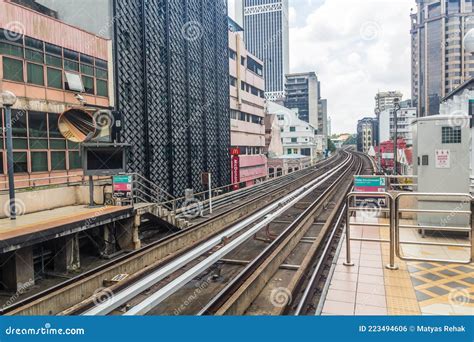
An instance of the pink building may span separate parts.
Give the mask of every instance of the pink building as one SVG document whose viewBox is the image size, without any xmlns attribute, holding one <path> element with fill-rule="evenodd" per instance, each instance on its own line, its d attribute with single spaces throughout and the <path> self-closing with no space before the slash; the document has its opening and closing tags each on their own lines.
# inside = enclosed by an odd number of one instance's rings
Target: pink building
<svg viewBox="0 0 474 342">
<path fill-rule="evenodd" d="M 239 28 L 235 23 L 231 23 L 237 29 L 229 30 L 229 61 L 230 83 L 231 141 L 232 148 L 239 151 L 238 159 L 240 163 L 238 168 L 233 167 L 232 170 L 239 170 L 239 175 L 232 174 L 232 179 L 239 181 L 241 186 L 250 186 L 266 179 L 267 175 L 267 158 L 264 153 L 265 145 L 265 109 L 263 69 L 263 62 L 248 52 L 245 47 L 241 33 L 237 32 Z"/>
</svg>

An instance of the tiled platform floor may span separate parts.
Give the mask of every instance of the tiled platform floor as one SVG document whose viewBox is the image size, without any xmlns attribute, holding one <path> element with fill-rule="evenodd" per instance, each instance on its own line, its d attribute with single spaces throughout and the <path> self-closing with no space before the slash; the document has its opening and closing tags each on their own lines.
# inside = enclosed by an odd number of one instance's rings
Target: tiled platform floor
<svg viewBox="0 0 474 342">
<path fill-rule="evenodd" d="M 389 247 L 387 243 L 351 241 L 352 251 L 352 260 L 356 266 L 349 267 L 343 265 L 346 255 L 344 244 L 338 259 L 323 308 L 322 315 L 474 315 L 474 265 L 446 264 L 430 262 L 404 262 L 396 257 L 397 270 L 389 270 L 385 268 L 389 261 Z M 427 257 L 444 253 L 443 258 L 455 254 L 455 257 L 468 257 L 468 251 L 461 251 L 455 248 L 455 253 L 450 253 L 450 248 L 438 247 L 442 251 L 436 251 L 431 248 L 410 246 L 408 249 L 402 248 L 403 252 L 413 256 L 420 254 Z M 388 239 L 388 228 L 367 227 L 352 226 L 351 234 L 353 238 Z M 386 223 L 384 219 L 358 217 L 357 222 Z M 419 238 L 412 234 L 412 236 L 402 235 L 401 240 Z"/>
</svg>

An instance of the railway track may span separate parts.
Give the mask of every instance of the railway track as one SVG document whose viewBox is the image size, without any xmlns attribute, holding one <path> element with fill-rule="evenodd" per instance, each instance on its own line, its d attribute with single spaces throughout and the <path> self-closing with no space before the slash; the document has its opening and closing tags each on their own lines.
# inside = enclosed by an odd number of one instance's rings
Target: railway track
<svg viewBox="0 0 474 342">
<path fill-rule="evenodd" d="M 311 268 L 324 243 L 332 245 L 338 229 L 333 229 L 333 223 L 339 226 L 342 201 L 352 182 L 352 176 L 362 170 L 360 158 L 346 155 L 346 159 L 336 168 L 319 176 L 302 187 L 236 225 L 198 245 L 182 255 L 136 281 L 123 286 L 106 300 L 93 306 L 88 303 L 66 310 L 63 314 L 103 315 L 110 314 L 138 315 L 151 314 L 255 314 L 255 302 L 268 291 L 265 287 L 271 287 L 270 279 L 278 270 L 291 271 L 294 275 L 287 289 L 293 288 L 295 293 L 307 277 L 304 271 Z M 307 246 L 300 265 L 289 265 L 285 262 L 298 246 Z M 197 287 L 204 279 L 205 289 L 200 288 L 199 299 L 185 305 L 181 304 L 182 298 L 191 298 Z M 270 308 L 259 313 L 280 314 L 287 311 L 287 305 Z M 237 256 L 252 255 L 251 260 L 238 260 Z M 339 197 L 338 203 L 333 201 Z"/>
<path fill-rule="evenodd" d="M 199 243 L 217 235 L 232 223 L 250 216 L 253 212 L 305 184 L 318 175 L 326 173 L 339 163 L 341 159 L 347 158 L 348 153 L 343 151 L 326 162 L 318 164 L 314 167 L 298 171 L 289 176 L 260 185 L 253 189 L 237 193 L 222 201 L 217 214 L 200 222 L 188 229 L 180 232 L 173 233 L 138 250 L 126 254 L 103 265 L 26 299 L 2 310 L 1 314 L 18 315 L 38 315 L 57 314 L 77 305 L 85 303 L 93 304 L 95 296 L 101 296 L 96 290 L 103 287 L 103 282 L 111 279 L 118 274 L 129 274 L 131 280 L 142 277 L 146 273 L 160 267 L 187 252 L 192 244 Z M 116 291 L 122 288 L 123 284 L 118 284 L 109 291 Z M 243 211 L 245 207 L 248 212 Z"/>
</svg>

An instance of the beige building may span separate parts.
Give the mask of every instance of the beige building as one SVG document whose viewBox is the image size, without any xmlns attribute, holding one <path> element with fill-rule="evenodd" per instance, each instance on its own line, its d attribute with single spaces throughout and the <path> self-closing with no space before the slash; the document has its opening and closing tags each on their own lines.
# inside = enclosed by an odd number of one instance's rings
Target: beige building
<svg viewBox="0 0 474 342">
<path fill-rule="evenodd" d="M 241 28 L 234 22 L 230 20 L 229 41 L 230 105 L 231 125 L 231 148 L 240 150 L 240 181 L 243 186 L 250 186 L 267 178 L 267 158 L 264 154 L 265 146 L 265 109 L 263 67 L 263 62 L 247 51 L 243 39 Z"/>
</svg>

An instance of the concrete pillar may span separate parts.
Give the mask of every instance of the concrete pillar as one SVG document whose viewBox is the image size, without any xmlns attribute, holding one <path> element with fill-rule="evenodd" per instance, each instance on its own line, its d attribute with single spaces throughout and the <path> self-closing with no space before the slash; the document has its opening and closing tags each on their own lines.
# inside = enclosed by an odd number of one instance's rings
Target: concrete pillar
<svg viewBox="0 0 474 342">
<path fill-rule="evenodd" d="M 141 248 L 141 242 L 139 238 L 140 215 L 136 215 L 135 217 L 116 222 L 115 224 L 116 228 L 116 238 L 119 245 L 122 250 L 135 250 Z"/>
<path fill-rule="evenodd" d="M 64 273 L 73 272 L 80 268 L 80 256 L 79 239 L 77 234 L 60 238 L 56 240 L 56 249 L 54 259 L 54 272 Z"/>
<path fill-rule="evenodd" d="M 35 278 L 33 258 L 33 249 L 30 245 L 29 247 L 25 247 L 13 252 L 2 255 L 1 260 L 2 283 L 5 288 L 10 291 L 23 291 L 35 284 Z"/>
<path fill-rule="evenodd" d="M 104 244 L 105 244 L 103 253 L 106 255 L 110 255 L 114 254 L 117 250 L 115 235 L 116 235 L 115 228 L 113 224 L 108 224 L 104 226 L 103 238 L 104 236 Z"/>
</svg>

